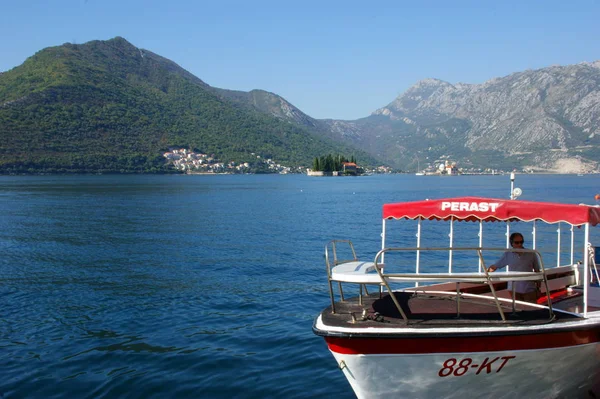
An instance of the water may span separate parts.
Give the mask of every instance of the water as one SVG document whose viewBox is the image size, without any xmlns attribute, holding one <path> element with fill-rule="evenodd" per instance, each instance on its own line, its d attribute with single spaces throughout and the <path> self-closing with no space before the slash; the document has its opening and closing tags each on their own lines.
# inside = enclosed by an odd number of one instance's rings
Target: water
<svg viewBox="0 0 600 399">
<path fill-rule="evenodd" d="M 354 398 L 352 391 L 321 339 L 311 333 L 313 319 L 329 302 L 323 257 L 323 245 L 332 238 L 352 238 L 360 256 L 371 258 L 379 247 L 381 204 L 389 202 L 468 195 L 507 198 L 510 186 L 508 176 L 474 176 L 440 177 L 395 175 L 352 178 L 316 178 L 299 176 L 76 176 L 0 177 L 0 398 L 95 397 L 168 398 L 312 398 L 321 397 Z M 600 186 L 597 176 L 546 176 L 517 176 L 517 185 L 524 189 L 523 199 L 592 204 Z"/>
</svg>

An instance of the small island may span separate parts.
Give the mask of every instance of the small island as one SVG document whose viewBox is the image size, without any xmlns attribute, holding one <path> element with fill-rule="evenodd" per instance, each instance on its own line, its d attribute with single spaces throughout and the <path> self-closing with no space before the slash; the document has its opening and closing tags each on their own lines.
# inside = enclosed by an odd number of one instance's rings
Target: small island
<svg viewBox="0 0 600 399">
<path fill-rule="evenodd" d="M 356 176 L 365 174 L 364 169 L 363 169 L 357 165 L 356 160 L 353 155 L 350 159 L 342 155 L 336 155 L 328 154 L 327 156 L 317 157 L 314 160 L 312 169 L 307 169 L 307 176 Z"/>
</svg>

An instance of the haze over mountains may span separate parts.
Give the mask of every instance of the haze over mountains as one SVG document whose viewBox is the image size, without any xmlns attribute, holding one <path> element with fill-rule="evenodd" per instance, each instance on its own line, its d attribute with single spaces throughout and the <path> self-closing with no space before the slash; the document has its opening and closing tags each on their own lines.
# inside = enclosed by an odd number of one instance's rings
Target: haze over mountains
<svg viewBox="0 0 600 399">
<path fill-rule="evenodd" d="M 480 84 L 452 84 L 434 79 L 423 79 L 386 106 L 376 110 L 368 117 L 352 121 L 313 119 L 278 95 L 260 90 L 245 92 L 212 87 L 172 62 L 147 50 L 139 49 L 121 37 L 105 41 L 95 41 L 79 45 L 67 44 L 42 50 L 17 67 L 0 74 L 0 173 L 31 171 L 92 172 L 167 171 L 161 153 L 172 146 L 181 146 L 215 154 L 224 160 L 246 161 L 256 159 L 255 153 L 292 166 L 310 166 L 313 158 L 333 152 L 353 156 L 364 165 L 386 164 L 399 169 L 412 170 L 445 158 L 455 161 L 463 168 L 527 169 L 536 171 L 579 172 L 599 170 L 600 153 L 600 62 L 546 68 L 516 73 Z"/>
</svg>

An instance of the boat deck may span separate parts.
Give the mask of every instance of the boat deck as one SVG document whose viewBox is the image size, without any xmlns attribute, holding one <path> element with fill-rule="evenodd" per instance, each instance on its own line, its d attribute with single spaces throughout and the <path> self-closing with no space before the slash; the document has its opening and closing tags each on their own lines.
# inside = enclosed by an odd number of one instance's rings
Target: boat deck
<svg viewBox="0 0 600 399">
<path fill-rule="evenodd" d="M 555 311 L 552 320 L 547 309 L 524 303 L 515 302 L 514 312 L 512 302 L 501 302 L 502 309 L 505 315 L 506 321 L 502 319 L 495 302 L 490 298 L 461 296 L 458 305 L 455 295 L 429 293 L 395 292 L 396 298 L 408 318 L 408 325 L 403 319 L 388 293 L 377 293 L 362 296 L 362 305 L 358 297 L 348 298 L 344 301 L 339 301 L 335 303 L 336 313 L 331 313 L 331 306 L 322 312 L 322 321 L 329 326 L 348 327 L 353 324 L 357 327 L 416 328 L 480 326 L 506 325 L 515 326 L 539 325 L 577 319 L 578 316 Z M 581 302 L 581 297 L 573 297 L 552 305 L 555 310 L 573 311 Z"/>
</svg>

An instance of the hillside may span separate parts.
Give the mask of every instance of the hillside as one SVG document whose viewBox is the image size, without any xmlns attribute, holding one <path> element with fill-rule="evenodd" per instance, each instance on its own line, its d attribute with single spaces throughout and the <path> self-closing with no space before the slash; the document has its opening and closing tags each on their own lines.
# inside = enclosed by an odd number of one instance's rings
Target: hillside
<svg viewBox="0 0 600 399">
<path fill-rule="evenodd" d="M 67 44 L 42 50 L 17 67 L 0 75 L 0 173 L 43 172 L 165 172 L 170 170 L 161 153 L 172 147 L 184 147 L 211 154 L 223 160 L 256 162 L 256 154 L 293 166 L 309 166 L 315 157 L 330 153 L 354 155 L 366 165 L 376 162 L 373 158 L 347 144 L 337 143 L 314 130 L 244 105 L 222 94 L 222 90 L 213 88 L 172 62 L 149 51 L 137 48 L 121 37 L 106 41 L 94 41 L 79 45 Z"/>
<path fill-rule="evenodd" d="M 452 84 L 431 78 L 419 82 L 386 106 L 373 112 L 368 118 L 349 122 L 331 122 L 331 130 L 346 137 L 347 141 L 400 167 L 415 168 L 418 159 L 423 164 L 445 156 L 458 161 L 461 167 L 521 168 L 534 171 L 573 172 L 597 171 L 600 160 L 600 61 L 567 66 L 558 66 L 516 73 L 480 84 Z"/>
<path fill-rule="evenodd" d="M 312 118 L 275 93 L 259 90 L 245 92 L 212 87 L 171 61 L 149 51 L 137 48 L 121 37 L 106 41 L 95 41 L 79 45 L 67 44 L 42 50 L 17 67 L 0 75 L 0 173 L 45 172 L 172 172 L 161 154 L 171 147 L 183 147 L 209 154 L 225 161 L 257 162 L 255 154 L 289 166 L 310 166 L 313 159 L 330 153 L 354 156 L 363 167 L 383 164 L 410 171 L 433 165 L 441 159 L 452 159 L 463 169 L 500 169 L 575 173 L 600 171 L 600 61 L 517 72 L 479 84 L 453 84 L 436 79 L 426 79 L 418 82 L 391 102 L 365 118 L 351 121 Z"/>
<path fill-rule="evenodd" d="M 461 168 L 470 169 L 487 168 L 508 170 L 521 169 L 530 171 L 571 173 L 600 171 L 600 61 L 590 63 L 552 67 L 515 73 L 505 77 L 496 78 L 482 84 L 452 84 L 436 79 L 426 79 L 418 82 L 385 107 L 376 110 L 368 117 L 352 121 L 312 119 L 281 99 L 272 99 L 268 102 L 255 100 L 252 96 L 238 97 L 238 101 L 244 100 L 262 112 L 276 116 L 304 126 L 315 128 L 333 140 L 353 145 L 397 168 L 412 170 L 434 164 L 436 160 L 447 159 L 456 160 Z"/>
</svg>

